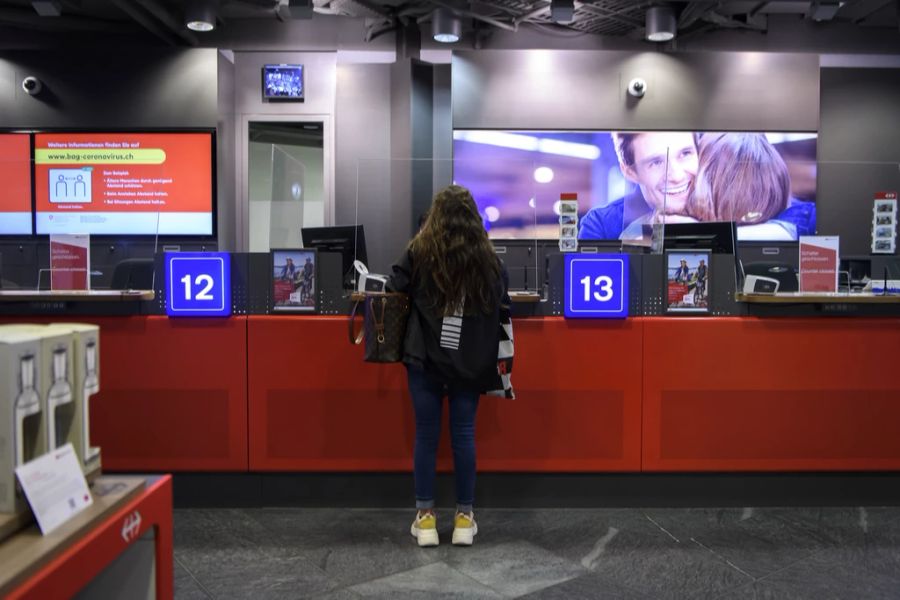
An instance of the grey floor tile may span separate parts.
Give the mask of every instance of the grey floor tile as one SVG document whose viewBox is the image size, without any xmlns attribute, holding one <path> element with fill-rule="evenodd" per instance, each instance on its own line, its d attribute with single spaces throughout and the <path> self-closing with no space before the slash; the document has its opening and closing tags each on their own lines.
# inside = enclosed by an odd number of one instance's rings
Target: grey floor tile
<svg viewBox="0 0 900 600">
<path fill-rule="evenodd" d="M 311 596 L 309 600 L 361 600 L 362 597 L 349 589 L 341 589 L 323 594 Z"/>
<path fill-rule="evenodd" d="M 855 599 L 878 600 L 894 600 L 900 596 L 900 574 L 895 570 L 889 573 L 879 573 L 866 569 L 863 565 L 832 561 L 830 553 L 824 552 L 741 588 L 729 591 L 723 598 L 738 600 L 842 600 Z"/>
<path fill-rule="evenodd" d="M 175 548 L 215 548 L 232 547 L 241 548 L 249 546 L 256 547 L 269 545 L 270 533 L 253 518 L 253 514 L 261 509 L 181 509 L 173 511 L 174 534 L 173 539 Z"/>
<path fill-rule="evenodd" d="M 177 600 L 210 600 L 211 597 L 185 568 L 176 561 L 175 561 L 173 574 L 174 578 L 174 598 Z"/>
<path fill-rule="evenodd" d="M 482 544 L 476 536 L 476 544 L 469 548 L 453 548 L 453 552 L 448 553 L 446 561 L 450 566 L 507 597 L 516 597 L 567 581 L 584 573 L 585 569 L 579 565 L 528 542 L 510 542 L 498 544 Z"/>
<path fill-rule="evenodd" d="M 218 599 L 247 598 L 262 600 L 269 598 L 296 598 L 305 597 L 332 590 L 338 587 L 325 573 L 288 549 L 250 547 L 242 548 L 225 547 L 220 549 L 176 549 L 176 557 L 194 576 L 213 597 Z"/>
<path fill-rule="evenodd" d="M 282 548 L 290 548 L 323 571 L 336 586 L 342 587 L 427 565 L 441 560 L 446 548 L 419 548 L 408 530 L 415 512 L 407 510 L 393 510 L 274 509 L 254 513 L 253 517 L 270 533 L 270 541 Z M 449 541 L 449 533 L 444 538 Z"/>
<path fill-rule="evenodd" d="M 692 542 L 705 549 L 755 578 L 762 577 L 812 555 L 823 547 L 820 539 L 806 528 L 785 519 L 779 510 L 764 508 L 747 508 L 705 509 L 654 509 L 645 511 L 646 516 L 683 543 Z"/>
<path fill-rule="evenodd" d="M 498 600 L 504 597 L 495 591 L 470 578 L 442 562 L 440 562 L 351 587 L 350 590 L 365 598 L 387 598 L 399 600 L 428 600 L 436 598 L 446 600 Z"/>
<path fill-rule="evenodd" d="M 563 534 L 580 525 L 592 531 L 592 540 L 577 535 L 569 544 L 567 536 L 559 535 L 554 539 L 545 541 L 544 545 L 606 579 L 621 586 L 655 598 L 703 597 L 717 594 L 744 584 L 753 579 L 689 540 L 676 539 L 649 520 L 641 512 L 628 510 L 610 514 L 595 515 L 590 522 L 560 525 L 558 533 Z"/>
<path fill-rule="evenodd" d="M 477 510 L 479 533 L 473 548 L 451 547 L 452 511 L 439 511 L 440 548 L 419 549 L 408 532 L 413 510 L 353 509 L 231 509 L 175 511 L 176 596 L 181 600 L 213 598 L 318 598 L 322 600 L 359 600 L 363 598 L 627 598 L 900 598 L 900 510 L 893 508 L 769 508 L 761 509 L 629 509 Z"/>
<path fill-rule="evenodd" d="M 650 596 L 645 595 L 612 581 L 608 580 L 593 573 L 589 573 L 558 584 L 521 597 L 528 600 L 651 600 Z"/>
<path fill-rule="evenodd" d="M 835 507 L 813 508 L 801 507 L 777 509 L 782 518 L 803 528 L 825 545 L 839 546 L 847 544 L 864 542 L 868 536 L 884 528 L 900 525 L 900 508 L 894 507 Z"/>
</svg>

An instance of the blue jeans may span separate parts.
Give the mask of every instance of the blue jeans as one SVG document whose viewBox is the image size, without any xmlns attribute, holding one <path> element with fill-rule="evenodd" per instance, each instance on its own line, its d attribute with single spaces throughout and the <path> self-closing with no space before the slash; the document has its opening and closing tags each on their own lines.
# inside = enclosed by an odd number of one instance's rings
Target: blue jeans
<svg viewBox="0 0 900 600">
<path fill-rule="evenodd" d="M 453 385 L 446 385 L 428 376 L 422 369 L 407 366 L 408 384 L 414 408 L 416 425 L 414 455 L 414 467 L 416 506 L 420 509 L 432 508 L 434 504 L 434 493 L 436 458 L 441 428 L 442 404 L 445 393 L 449 400 L 451 443 L 453 452 L 457 502 L 457 511 L 471 512 L 474 499 L 476 464 L 474 432 L 479 396 L 478 392 L 460 389 Z"/>
</svg>

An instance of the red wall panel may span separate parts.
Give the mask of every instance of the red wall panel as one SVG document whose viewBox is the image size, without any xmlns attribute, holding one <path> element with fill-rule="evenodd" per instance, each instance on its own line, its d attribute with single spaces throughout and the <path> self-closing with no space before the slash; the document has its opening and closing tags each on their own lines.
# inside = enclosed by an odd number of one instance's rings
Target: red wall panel
<svg viewBox="0 0 900 600">
<path fill-rule="evenodd" d="M 826 318 L 815 319 L 695 318 L 648 318 L 644 320 L 643 471 L 752 471 L 900 469 L 900 436 L 896 436 L 896 424 L 900 419 L 900 382 L 895 375 L 900 353 L 900 319 Z"/>
<path fill-rule="evenodd" d="M 249 376 L 250 470 L 410 470 L 415 425 L 402 366 L 363 363 L 361 348 L 352 348 L 347 340 L 346 319 L 329 317 L 249 317 Z M 640 386 L 641 326 L 638 320 L 619 322 L 567 322 L 562 319 L 516 320 L 516 361 L 513 377 L 517 400 L 482 397 L 476 430 L 480 470 L 582 471 L 640 470 Z M 439 468 L 446 471 L 451 465 L 446 423 L 439 453 Z"/>
<path fill-rule="evenodd" d="M 247 387 L 246 318 L 214 319 L 172 319 L 162 316 L 138 317 L 76 317 L 61 319 L 21 317 L 18 322 L 76 321 L 98 324 L 101 329 L 101 390 L 91 402 L 91 442 L 101 447 L 103 468 L 107 471 L 238 471 L 247 469 Z"/>
</svg>

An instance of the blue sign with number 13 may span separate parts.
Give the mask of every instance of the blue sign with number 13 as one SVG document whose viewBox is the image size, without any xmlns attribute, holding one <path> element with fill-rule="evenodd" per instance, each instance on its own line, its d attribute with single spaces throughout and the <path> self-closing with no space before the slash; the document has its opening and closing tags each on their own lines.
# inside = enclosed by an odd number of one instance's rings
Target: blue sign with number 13
<svg viewBox="0 0 900 600">
<path fill-rule="evenodd" d="M 165 253 L 166 312 L 170 317 L 231 316 L 230 254 L 226 253 L 204 252 L 186 252 L 182 253 Z"/>
<path fill-rule="evenodd" d="M 620 254 L 566 254 L 565 259 L 565 304 L 564 315 L 569 318 L 624 318 L 628 316 L 629 299 L 628 294 L 628 255 Z"/>
</svg>

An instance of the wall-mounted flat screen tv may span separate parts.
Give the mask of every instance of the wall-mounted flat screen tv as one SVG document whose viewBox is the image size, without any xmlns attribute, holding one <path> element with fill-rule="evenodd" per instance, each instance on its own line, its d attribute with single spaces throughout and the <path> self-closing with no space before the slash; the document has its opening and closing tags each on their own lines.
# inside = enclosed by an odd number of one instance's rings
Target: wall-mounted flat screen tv
<svg viewBox="0 0 900 600">
<path fill-rule="evenodd" d="M 146 235 L 209 236 L 214 234 L 214 132 L 202 132 L 170 132 L 136 133 L 117 132 L 37 133 L 34 137 L 34 157 L 36 234 L 69 233 L 85 233 L 95 235 Z"/>
<path fill-rule="evenodd" d="M 813 235 L 816 230 L 816 133 L 795 133 L 656 131 L 647 132 L 454 130 L 453 182 L 471 189 L 492 239 L 551 239 L 559 236 L 559 194 L 578 193 L 578 238 L 594 240 L 638 240 L 646 237 L 655 223 L 736 221 L 740 240 L 796 240 L 801 235 Z"/>
<path fill-rule="evenodd" d="M 262 72 L 263 98 L 269 100 L 294 101 L 304 102 L 305 89 L 303 65 L 295 65 L 282 64 L 278 65 L 264 65 Z"/>
<path fill-rule="evenodd" d="M 30 135 L 26 133 L 0 133 L 0 178 L 3 188 L 0 192 L 0 235 L 30 235 L 32 231 L 31 182 L 31 149 Z"/>
</svg>

